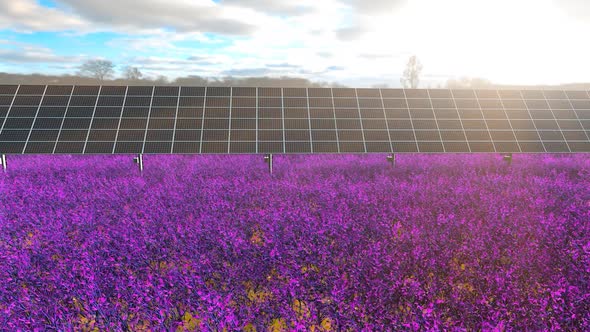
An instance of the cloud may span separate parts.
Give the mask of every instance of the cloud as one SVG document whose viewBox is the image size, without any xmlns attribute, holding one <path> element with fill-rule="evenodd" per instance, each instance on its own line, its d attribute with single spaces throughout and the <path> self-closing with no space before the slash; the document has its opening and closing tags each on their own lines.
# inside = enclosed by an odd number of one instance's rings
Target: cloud
<svg viewBox="0 0 590 332">
<path fill-rule="evenodd" d="M 58 63 L 60 64 L 69 63 L 77 63 L 81 61 L 83 57 L 73 56 L 66 56 L 56 55 L 52 50 L 45 48 L 23 43 L 18 43 L 7 41 L 0 41 L 0 44 L 7 47 L 0 49 L 0 62 L 16 64 Z"/>
<path fill-rule="evenodd" d="M 236 35 L 240 36 L 251 35 L 256 29 L 256 24 L 251 23 L 250 19 L 256 14 L 237 7 L 225 6 L 220 5 L 210 0 L 143 0 L 140 5 L 136 0 L 88 0 L 84 1 L 72 0 L 55 0 L 56 7 L 44 7 L 34 0 L 11 0 L 9 1 L 0 1 L 0 29 L 9 29 L 26 32 L 37 31 L 74 31 L 78 33 L 85 33 L 101 31 L 127 32 L 138 33 L 170 30 L 183 33 L 205 32 L 226 35 Z"/>
<path fill-rule="evenodd" d="M 279 63 L 277 64 L 269 64 L 265 67 L 272 68 L 288 68 L 292 69 L 301 68 L 299 67 L 301 66 L 287 63 Z"/>
<path fill-rule="evenodd" d="M 353 41 L 359 39 L 372 30 L 372 25 L 375 17 L 391 14 L 393 12 L 400 9 L 408 0 L 339 0 L 349 8 L 351 16 L 349 25 L 343 28 L 340 28 L 335 31 L 337 38 L 341 41 Z"/>
<path fill-rule="evenodd" d="M 202 0 L 198 1 L 182 0 L 143 0 L 140 5 L 136 0 L 90 0 L 86 1 L 72 0 L 55 0 L 60 4 L 82 17 L 96 24 L 105 25 L 127 29 L 150 30 L 170 29 L 181 32 L 192 32 L 201 31 L 229 35 L 249 35 L 255 30 L 255 26 L 249 23 L 244 19 L 237 19 L 221 6 L 211 1 Z"/>
<path fill-rule="evenodd" d="M 567 15 L 573 17 L 586 21 L 590 21 L 590 7 L 587 0 L 553 0 L 554 4 L 558 7 L 564 10 Z"/>
<path fill-rule="evenodd" d="M 398 9 L 408 1 L 406 0 L 342 0 L 342 2 L 354 8 L 357 13 L 362 14 L 372 14 L 388 12 Z"/>
<path fill-rule="evenodd" d="M 247 68 L 243 69 L 234 69 L 223 71 L 222 74 L 224 76 L 247 77 L 258 76 L 265 76 L 269 75 L 273 73 L 273 71 L 267 68 Z"/>
<path fill-rule="evenodd" d="M 24 32 L 41 31 L 65 31 L 82 30 L 87 28 L 87 23 L 79 16 L 66 13 L 54 8 L 49 8 L 41 6 L 34 0 L 12 0 L 8 1 L 0 1 L 0 29 L 11 29 Z"/>
<path fill-rule="evenodd" d="M 344 41 L 352 41 L 361 38 L 365 32 L 365 28 L 360 25 L 355 25 L 343 28 L 336 30 L 336 35 L 339 40 Z"/>
<path fill-rule="evenodd" d="M 314 6 L 312 2 L 285 0 L 222 0 L 224 4 L 232 5 L 240 7 L 244 7 L 253 9 L 257 11 L 275 15 L 300 15 L 308 13 L 313 10 Z"/>
</svg>

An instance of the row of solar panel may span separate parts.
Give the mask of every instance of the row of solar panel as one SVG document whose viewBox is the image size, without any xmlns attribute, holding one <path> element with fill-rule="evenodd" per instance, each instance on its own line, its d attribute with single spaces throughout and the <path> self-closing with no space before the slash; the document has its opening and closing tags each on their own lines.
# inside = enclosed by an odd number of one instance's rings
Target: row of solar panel
<svg viewBox="0 0 590 332">
<path fill-rule="evenodd" d="M 122 140 L 143 141 L 145 136 L 149 140 L 172 140 L 172 136 L 177 140 L 194 140 L 194 138 L 186 139 L 182 137 L 201 137 L 205 140 L 213 141 L 233 139 L 246 141 L 255 140 L 281 140 L 285 139 L 290 141 L 327 140 L 353 141 L 358 140 L 381 141 L 398 141 L 415 140 L 428 141 L 441 139 L 447 141 L 467 139 L 477 141 L 485 140 L 508 141 L 524 140 L 529 141 L 542 139 L 551 141 L 560 140 L 588 141 L 590 130 L 550 131 L 543 130 L 539 131 L 535 130 L 514 131 L 509 129 L 503 130 L 393 130 L 276 130 L 262 130 L 242 129 L 220 130 L 205 129 L 201 135 L 201 129 L 192 130 L 180 129 L 125 129 L 117 130 L 117 128 L 109 129 L 63 129 L 4 130 L 0 135 L 0 141 L 25 141 L 29 139 L 35 141 L 56 140 L 59 134 L 60 140 L 73 141 L 85 140 L 87 136 L 92 140 L 115 140 L 115 136 Z"/>
<path fill-rule="evenodd" d="M 92 97 L 82 96 L 69 98 L 65 97 L 19 96 L 15 98 L 7 96 L 0 96 L 0 107 L 19 106 L 52 106 L 65 107 L 69 106 L 104 107 L 166 107 L 175 108 L 179 107 L 242 108 L 318 108 L 389 109 L 461 109 L 506 110 L 558 110 L 567 109 L 586 110 L 590 109 L 590 100 L 502 100 L 490 99 L 486 100 L 468 99 L 439 99 L 435 100 L 423 99 L 357 99 L 343 98 L 339 99 L 301 98 L 282 99 L 278 98 L 246 98 L 190 97 L 175 98 L 163 97 L 130 97 L 126 98 L 108 97 Z"/>
<path fill-rule="evenodd" d="M 416 142 L 412 141 L 402 142 L 372 142 L 352 141 L 339 144 L 335 142 L 291 142 L 287 141 L 263 142 L 174 142 L 170 141 L 160 142 L 81 142 L 0 142 L 0 149 L 6 153 L 68 154 L 155 153 L 184 153 L 188 154 L 209 153 L 348 153 L 411 153 L 476 152 L 487 153 L 500 152 L 504 153 L 511 152 L 541 153 L 546 152 L 590 152 L 590 144 L 586 142 L 469 142 L 462 141 L 452 142 Z"/>
<path fill-rule="evenodd" d="M 391 120 L 387 122 L 376 120 L 335 120 L 315 120 L 311 122 L 304 120 L 284 120 L 280 119 L 260 120 L 242 120 L 230 122 L 226 119 L 207 119 L 203 121 L 196 119 L 161 119 L 149 121 L 145 119 L 114 119 L 68 118 L 64 120 L 57 118 L 16 118 L 6 120 L 0 134 L 8 130 L 55 129 L 184 129 L 228 130 L 235 129 L 270 130 L 274 129 L 297 130 L 363 130 L 367 131 L 376 130 L 444 130 L 460 131 L 489 130 L 510 130 L 567 131 L 590 130 L 590 121 L 582 122 L 571 120 L 544 120 L 524 121 L 490 120 L 486 121 L 468 120 L 462 122 L 458 121 L 431 120 L 399 121 Z"/>
<path fill-rule="evenodd" d="M 34 86 L 26 85 L 16 86 L 0 86 L 0 95 L 14 95 L 17 91 L 19 95 L 72 95 L 76 96 L 85 95 L 134 96 L 216 96 L 220 97 L 227 96 L 252 97 L 260 96 L 269 97 L 291 97 L 358 98 L 467 98 L 492 99 L 496 98 L 517 99 L 590 99 L 587 91 L 532 90 L 481 90 L 461 89 L 457 90 L 437 89 L 362 89 L 340 88 L 274 88 L 206 87 L 132 86 L 74 86 Z"/>
<path fill-rule="evenodd" d="M 558 112 L 540 111 L 535 113 L 521 112 L 512 112 L 508 113 L 491 111 L 483 113 L 475 111 L 462 111 L 458 113 L 434 112 L 430 110 L 406 110 L 386 112 L 385 117 L 383 112 L 378 113 L 370 111 L 354 112 L 345 112 L 329 113 L 315 112 L 310 119 L 307 113 L 303 113 L 297 110 L 291 110 L 280 113 L 263 111 L 256 116 L 248 112 L 237 112 L 230 114 L 230 112 L 208 110 L 197 112 L 192 111 L 186 112 L 178 112 L 176 117 L 174 111 L 163 110 L 153 111 L 138 109 L 112 110 L 94 111 L 83 108 L 66 110 L 58 109 L 46 109 L 37 111 L 29 110 L 18 113 L 10 113 L 8 117 L 0 115 L 0 127 L 3 120 L 20 119 L 33 119 L 104 118 L 128 120 L 141 118 L 147 121 L 156 121 L 160 119 L 193 119 L 197 120 L 218 119 L 223 119 L 234 122 L 262 120 L 279 120 L 332 121 L 353 120 L 357 122 L 362 121 L 382 121 L 412 120 L 417 122 L 424 121 L 468 121 L 472 120 L 487 121 L 501 120 L 505 121 L 534 120 L 569 121 L 586 122 L 590 120 L 590 111 L 564 111 Z"/>
</svg>

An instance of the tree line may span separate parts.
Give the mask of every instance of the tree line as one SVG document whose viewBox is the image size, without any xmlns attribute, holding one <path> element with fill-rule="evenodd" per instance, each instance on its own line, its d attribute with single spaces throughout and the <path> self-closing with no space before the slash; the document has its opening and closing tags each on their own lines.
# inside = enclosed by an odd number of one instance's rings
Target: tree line
<svg viewBox="0 0 590 332">
<path fill-rule="evenodd" d="M 233 77 L 211 78 L 194 75 L 179 77 L 172 80 L 162 75 L 153 78 L 145 76 L 139 67 L 127 66 L 123 68 L 121 77 L 115 78 L 115 71 L 116 65 L 110 60 L 90 60 L 80 65 L 76 74 L 57 75 L 0 73 L 0 84 L 54 84 L 87 85 L 105 84 L 120 85 L 163 85 L 186 86 L 247 86 L 270 87 L 346 87 L 345 85 L 333 82 L 315 82 L 308 79 L 284 76 L 280 77 Z M 499 85 L 483 78 L 474 78 L 465 77 L 457 79 L 453 78 L 446 81 L 446 83 L 435 86 L 437 88 L 449 88 L 454 89 L 469 88 L 484 89 L 488 88 L 501 89 L 544 88 L 575 89 L 590 89 L 590 83 L 572 84 L 557 86 L 531 86 Z M 429 88 L 433 86 L 421 86 L 421 79 L 423 66 L 417 56 L 413 55 L 409 59 L 400 80 L 402 87 L 407 88 Z M 387 88 L 388 84 L 373 86 Z"/>
</svg>

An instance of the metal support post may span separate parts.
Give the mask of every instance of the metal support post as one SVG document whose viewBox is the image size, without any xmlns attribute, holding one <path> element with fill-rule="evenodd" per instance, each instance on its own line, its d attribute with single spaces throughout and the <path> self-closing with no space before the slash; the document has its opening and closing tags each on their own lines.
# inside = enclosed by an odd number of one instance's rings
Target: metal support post
<svg viewBox="0 0 590 332">
<path fill-rule="evenodd" d="M 272 154 L 268 154 L 264 156 L 264 160 L 268 165 L 270 174 L 274 173 L 273 172 L 273 156 Z"/>
<path fill-rule="evenodd" d="M 0 165 L 2 165 L 2 168 L 5 173 L 7 169 L 6 155 L 4 154 L 2 154 L 0 160 Z"/>
<path fill-rule="evenodd" d="M 509 165 L 511 165 L 513 157 L 512 158 L 512 153 L 507 153 L 503 155 L 503 160 Z"/>
<path fill-rule="evenodd" d="M 387 156 L 387 161 L 391 163 L 393 167 L 395 167 L 396 159 L 395 154 L 390 154 L 392 155 Z"/>
<path fill-rule="evenodd" d="M 143 173 L 144 168 L 143 159 L 143 154 L 138 154 L 137 157 L 136 157 L 133 159 L 134 163 L 138 165 L 141 174 L 142 173 Z"/>
</svg>

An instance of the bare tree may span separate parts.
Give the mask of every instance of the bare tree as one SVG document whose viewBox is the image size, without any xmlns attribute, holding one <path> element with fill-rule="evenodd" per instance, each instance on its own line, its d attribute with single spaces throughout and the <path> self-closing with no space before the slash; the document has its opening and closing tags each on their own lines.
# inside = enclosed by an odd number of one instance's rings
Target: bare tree
<svg viewBox="0 0 590 332">
<path fill-rule="evenodd" d="M 160 76 L 157 76 L 155 80 L 154 79 L 156 85 L 166 85 L 170 84 L 168 79 L 167 77 L 163 75 L 158 75 Z"/>
<path fill-rule="evenodd" d="M 420 80 L 420 75 L 422 71 L 423 67 L 416 55 L 411 56 L 406 66 L 406 68 L 400 81 L 405 88 L 417 88 L 419 84 Z"/>
<path fill-rule="evenodd" d="M 106 79 L 113 76 L 114 72 L 115 65 L 111 61 L 105 60 L 89 60 L 80 66 L 79 75 L 83 76 L 90 77 L 97 79 L 101 83 Z"/>
<path fill-rule="evenodd" d="M 136 67 L 127 66 L 124 70 L 124 79 L 131 81 L 136 81 L 140 80 L 143 76 L 143 75 L 140 70 Z"/>
</svg>

